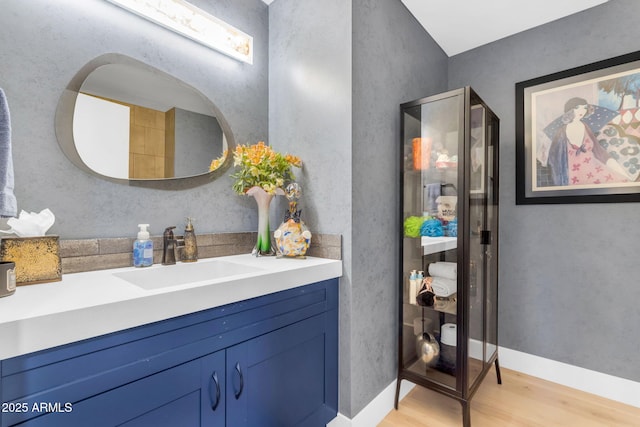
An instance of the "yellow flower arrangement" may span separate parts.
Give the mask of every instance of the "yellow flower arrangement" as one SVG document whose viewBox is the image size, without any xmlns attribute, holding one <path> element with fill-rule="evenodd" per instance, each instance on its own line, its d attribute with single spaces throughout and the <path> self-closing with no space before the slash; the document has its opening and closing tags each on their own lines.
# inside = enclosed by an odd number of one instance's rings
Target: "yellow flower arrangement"
<svg viewBox="0 0 640 427">
<path fill-rule="evenodd" d="M 236 180 L 232 187 L 235 192 L 239 194 L 245 194 L 248 189 L 255 186 L 259 186 L 265 191 L 270 194 L 275 194 L 277 188 L 282 188 L 285 184 L 294 180 L 294 177 L 291 166 L 302 168 L 302 162 L 300 158 L 289 154 L 283 155 L 275 151 L 269 146 L 265 145 L 263 141 L 253 145 L 238 145 L 233 152 L 234 166 L 239 169 L 230 176 Z"/>
<path fill-rule="evenodd" d="M 220 157 L 217 158 L 213 160 L 212 161 L 210 165 L 209 171 L 214 171 L 218 169 L 224 162 L 226 159 L 228 154 L 228 150 L 225 149 Z"/>
</svg>

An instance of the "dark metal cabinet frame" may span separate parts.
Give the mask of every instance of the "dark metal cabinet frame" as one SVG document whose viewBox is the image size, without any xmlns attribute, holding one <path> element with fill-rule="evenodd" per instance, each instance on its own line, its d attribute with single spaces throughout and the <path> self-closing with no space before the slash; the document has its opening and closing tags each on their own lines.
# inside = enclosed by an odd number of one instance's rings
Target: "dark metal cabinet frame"
<svg viewBox="0 0 640 427">
<path fill-rule="evenodd" d="M 498 359 L 497 313 L 498 293 L 498 204 L 499 119 L 470 87 L 459 89 L 401 104 L 400 195 L 399 307 L 398 372 L 395 405 L 397 410 L 401 380 L 407 380 L 458 400 L 462 404 L 463 426 L 470 426 L 470 401 L 489 370 L 495 365 L 498 383 L 501 383 Z M 433 306 L 420 306 L 415 299 L 416 286 L 410 286 L 410 271 L 422 270 L 427 277 L 430 264 L 439 261 L 454 262 L 457 269 L 455 277 L 456 293 L 437 296 Z M 436 217 L 444 227 L 444 237 L 438 238 L 423 226 L 420 236 L 408 237 L 405 229 L 406 219 L 415 216 L 412 236 L 416 236 L 415 221 Z M 439 359 L 427 363 L 419 357 L 416 342 L 426 332 L 431 333 L 440 345 Z M 444 345 L 438 334 L 443 323 L 455 323 L 456 345 Z M 454 212 L 437 212 L 434 196 L 445 196 L 457 203 Z M 415 334 L 421 323 L 422 330 Z"/>
</svg>

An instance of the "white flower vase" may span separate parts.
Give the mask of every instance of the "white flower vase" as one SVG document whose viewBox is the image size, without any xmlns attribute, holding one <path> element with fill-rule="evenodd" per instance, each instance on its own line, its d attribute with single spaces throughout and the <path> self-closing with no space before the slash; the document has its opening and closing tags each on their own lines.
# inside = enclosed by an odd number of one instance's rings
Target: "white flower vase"
<svg viewBox="0 0 640 427">
<path fill-rule="evenodd" d="M 271 256 L 275 255 L 275 249 L 271 242 L 271 237 L 269 221 L 269 215 L 270 203 L 275 195 L 284 195 L 283 190 L 277 187 L 275 194 L 271 194 L 267 192 L 262 188 L 258 186 L 255 186 L 248 189 L 246 193 L 248 195 L 254 197 L 258 207 L 258 233 L 256 245 L 252 251 L 252 255 L 257 256 Z"/>
</svg>

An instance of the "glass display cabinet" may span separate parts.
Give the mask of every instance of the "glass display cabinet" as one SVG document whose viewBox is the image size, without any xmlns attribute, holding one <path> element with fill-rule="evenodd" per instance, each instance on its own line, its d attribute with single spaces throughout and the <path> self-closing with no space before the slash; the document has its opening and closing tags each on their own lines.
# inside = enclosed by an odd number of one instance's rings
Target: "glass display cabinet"
<svg viewBox="0 0 640 427">
<path fill-rule="evenodd" d="M 463 426 L 470 427 L 470 400 L 491 367 L 495 364 L 498 383 L 501 383 L 497 352 L 498 344 L 497 304 L 498 300 L 498 163 L 499 119 L 469 86 L 401 105 L 401 229 L 399 293 L 399 342 L 398 377 L 395 404 L 397 410 L 401 380 L 408 380 L 456 399 L 462 404 Z"/>
</svg>

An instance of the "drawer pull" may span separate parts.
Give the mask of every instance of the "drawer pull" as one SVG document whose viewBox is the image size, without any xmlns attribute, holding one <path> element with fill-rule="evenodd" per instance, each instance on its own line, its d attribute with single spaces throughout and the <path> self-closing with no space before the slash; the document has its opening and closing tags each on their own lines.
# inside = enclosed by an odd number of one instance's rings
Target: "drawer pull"
<svg viewBox="0 0 640 427">
<path fill-rule="evenodd" d="M 214 371 L 211 376 L 212 383 L 215 385 L 215 401 L 213 398 L 211 391 L 212 391 L 210 386 L 210 388 L 211 410 L 215 411 L 220 401 L 220 392 L 221 394 L 217 373 Z"/>
<path fill-rule="evenodd" d="M 239 362 L 235 364 L 235 369 L 239 377 L 240 384 L 239 385 L 239 390 L 234 390 L 234 394 L 237 401 L 239 398 L 242 393 L 244 385 L 243 379 L 243 375 L 240 367 Z"/>
</svg>

